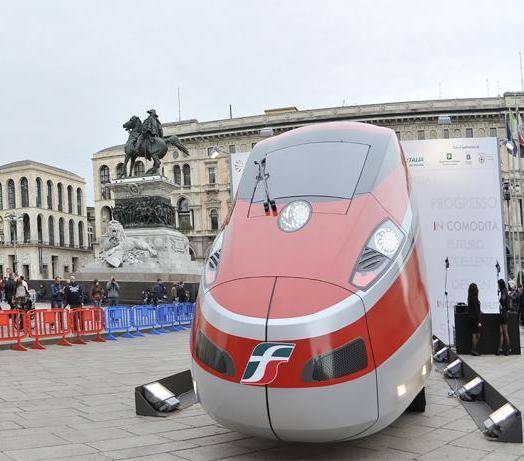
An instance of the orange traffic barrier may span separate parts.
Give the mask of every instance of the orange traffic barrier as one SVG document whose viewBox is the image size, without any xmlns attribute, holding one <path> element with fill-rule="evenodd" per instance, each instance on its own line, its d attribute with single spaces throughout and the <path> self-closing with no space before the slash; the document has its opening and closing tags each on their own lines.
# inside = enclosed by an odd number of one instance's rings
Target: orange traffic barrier
<svg viewBox="0 0 524 461">
<path fill-rule="evenodd" d="M 15 341 L 17 342 L 9 347 L 13 350 L 24 351 L 28 349 L 21 344 L 21 340 L 27 336 L 26 330 L 24 327 L 25 312 L 18 310 L 13 310 L 1 311 L 0 309 L 0 341 Z"/>
<path fill-rule="evenodd" d="M 46 349 L 39 340 L 43 338 L 48 338 L 61 337 L 57 344 L 64 346 L 70 346 L 72 345 L 65 337 L 70 332 L 69 317 L 66 309 L 40 309 L 28 311 L 25 316 L 25 327 L 27 335 L 35 341 L 28 346 L 33 349 Z"/>
<path fill-rule="evenodd" d="M 90 307 L 88 308 L 83 308 L 71 309 L 70 314 L 70 329 L 71 333 L 76 334 L 76 338 L 72 340 L 72 343 L 77 344 L 86 344 L 86 341 L 81 337 L 84 335 L 96 335 L 90 340 L 97 342 L 103 342 L 107 341 L 101 336 L 101 333 L 104 329 L 104 309 L 97 307 Z"/>
</svg>

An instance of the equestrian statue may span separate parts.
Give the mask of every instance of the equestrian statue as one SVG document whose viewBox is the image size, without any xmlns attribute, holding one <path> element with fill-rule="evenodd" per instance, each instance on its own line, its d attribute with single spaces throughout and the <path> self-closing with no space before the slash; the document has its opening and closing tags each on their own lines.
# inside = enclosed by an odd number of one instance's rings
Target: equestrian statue
<svg viewBox="0 0 524 461">
<path fill-rule="evenodd" d="M 125 159 L 123 169 L 123 176 L 127 177 L 127 164 L 131 161 L 129 176 L 133 176 L 134 167 L 136 159 L 140 157 L 153 161 L 153 165 L 145 174 L 150 175 L 157 174 L 161 164 L 161 160 L 166 155 L 168 148 L 168 144 L 173 145 L 185 155 L 190 155 L 187 149 L 181 142 L 177 136 L 170 136 L 164 140 L 162 127 L 155 109 L 151 109 L 146 112 L 150 115 L 142 122 L 138 116 L 132 116 L 129 121 L 123 124 L 123 128 L 130 133 L 125 146 Z"/>
</svg>

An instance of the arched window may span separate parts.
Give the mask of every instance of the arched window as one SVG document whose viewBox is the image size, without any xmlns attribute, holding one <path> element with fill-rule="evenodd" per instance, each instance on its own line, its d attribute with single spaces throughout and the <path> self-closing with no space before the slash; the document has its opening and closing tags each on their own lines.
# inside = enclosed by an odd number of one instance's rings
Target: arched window
<svg viewBox="0 0 524 461">
<path fill-rule="evenodd" d="M 110 199 L 110 192 L 108 188 L 106 186 L 110 181 L 110 174 L 109 167 L 106 165 L 102 165 L 100 168 L 99 172 L 99 176 L 101 187 L 101 191 L 102 199 Z"/>
<path fill-rule="evenodd" d="M 65 246 L 65 239 L 64 220 L 65 219 L 61 218 L 59 220 L 59 244 L 61 247 Z"/>
<path fill-rule="evenodd" d="M 43 243 L 43 235 L 42 220 L 42 216 L 39 214 L 37 217 L 37 235 L 38 243 L 41 244 Z"/>
<path fill-rule="evenodd" d="M 179 228 L 183 230 L 191 230 L 191 220 L 188 200 L 183 197 L 178 200 L 178 216 Z"/>
<path fill-rule="evenodd" d="M 175 184 L 180 185 L 181 185 L 181 170 L 179 165 L 175 165 L 174 168 L 174 180 Z"/>
<path fill-rule="evenodd" d="M 17 236 L 17 221 L 15 220 L 11 220 L 10 223 L 10 238 L 11 244 L 15 244 L 16 243 L 18 239 Z"/>
<path fill-rule="evenodd" d="M 36 207 L 41 208 L 42 206 L 42 181 L 40 177 L 36 178 Z"/>
<path fill-rule="evenodd" d="M 74 225 L 74 221 L 72 219 L 70 220 L 69 221 L 69 226 L 68 224 L 69 230 L 69 247 L 72 247 L 72 249 L 75 245 Z"/>
<path fill-rule="evenodd" d="M 218 212 L 216 209 L 212 209 L 210 212 L 209 217 L 210 215 L 210 226 L 211 230 L 218 230 Z"/>
<path fill-rule="evenodd" d="M 30 223 L 29 215 L 27 214 L 23 214 L 23 242 L 25 243 L 29 243 L 31 238 Z"/>
<path fill-rule="evenodd" d="M 58 183 L 57 186 L 58 203 L 57 207 L 59 212 L 60 211 L 63 211 L 63 187 L 61 183 Z"/>
<path fill-rule="evenodd" d="M 141 161 L 137 161 L 134 166 L 134 176 L 143 176 L 145 173 L 145 167 L 143 162 Z"/>
<path fill-rule="evenodd" d="M 84 246 L 84 224 L 81 220 L 78 224 L 78 244 L 80 248 L 83 248 Z"/>
<path fill-rule="evenodd" d="M 12 209 L 16 208 L 16 199 L 15 184 L 13 180 L 9 179 L 7 183 L 7 187 L 8 191 L 7 190 L 8 196 L 8 208 Z"/>
<path fill-rule="evenodd" d="M 21 204 L 22 208 L 30 207 L 29 206 L 29 198 L 28 181 L 26 177 L 22 177 L 20 181 L 21 195 Z"/>
<path fill-rule="evenodd" d="M 47 182 L 47 208 L 51 210 L 53 207 L 53 185 L 51 181 L 49 179 Z"/>
<path fill-rule="evenodd" d="M 82 200 L 82 192 L 81 188 L 77 188 L 76 194 L 77 208 L 77 213 L 79 216 L 82 215 L 82 209 L 83 205 Z"/>
<path fill-rule="evenodd" d="M 183 167 L 182 172 L 183 170 L 183 185 L 186 186 L 191 186 L 191 172 L 190 167 L 188 164 L 184 164 Z"/>
<path fill-rule="evenodd" d="M 67 188 L 68 207 L 68 213 L 71 214 L 73 213 L 73 190 L 72 186 L 69 185 Z"/>
<path fill-rule="evenodd" d="M 4 209 L 3 208 L 3 192 L 2 185 L 0 182 L 0 210 Z"/>
<path fill-rule="evenodd" d="M 54 219 L 51 215 L 48 219 L 48 239 L 49 245 L 53 246 L 55 245 L 54 228 Z"/>
<path fill-rule="evenodd" d="M 109 221 L 111 221 L 112 217 L 112 212 L 110 207 L 106 206 L 105 206 L 101 208 L 101 233 L 105 235 Z"/>
<path fill-rule="evenodd" d="M 116 174 L 117 178 L 121 178 L 125 176 L 124 173 L 124 165 L 123 163 L 119 163 L 117 166 L 116 170 Z"/>
</svg>

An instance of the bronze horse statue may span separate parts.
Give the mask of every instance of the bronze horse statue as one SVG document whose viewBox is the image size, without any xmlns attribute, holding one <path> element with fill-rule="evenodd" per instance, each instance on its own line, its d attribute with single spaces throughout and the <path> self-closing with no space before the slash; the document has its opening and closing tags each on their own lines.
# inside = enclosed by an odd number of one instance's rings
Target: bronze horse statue
<svg viewBox="0 0 524 461">
<path fill-rule="evenodd" d="M 123 124 L 123 128 L 129 132 L 128 140 L 125 145 L 125 159 L 123 169 L 124 177 L 127 177 L 127 164 L 131 161 L 129 176 L 133 176 L 134 166 L 137 158 L 142 157 L 153 161 L 152 167 L 146 171 L 147 175 L 157 174 L 161 164 L 160 160 L 165 157 L 168 149 L 168 144 L 173 145 L 185 155 L 189 157 L 189 152 L 177 136 L 172 136 L 166 139 L 156 136 L 150 139 L 149 142 L 143 142 L 138 145 L 138 139 L 142 131 L 142 122 L 138 116 L 132 116 L 129 121 Z"/>
</svg>

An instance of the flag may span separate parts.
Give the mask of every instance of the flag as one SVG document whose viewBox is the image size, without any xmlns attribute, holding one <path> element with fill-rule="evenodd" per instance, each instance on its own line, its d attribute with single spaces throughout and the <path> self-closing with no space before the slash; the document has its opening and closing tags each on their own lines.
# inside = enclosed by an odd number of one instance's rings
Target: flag
<svg viewBox="0 0 524 461">
<path fill-rule="evenodd" d="M 506 116 L 506 142 L 505 144 L 508 151 L 511 155 L 516 156 L 518 152 L 517 146 L 514 140 L 513 133 L 511 127 L 511 123 L 512 115 L 515 122 L 515 127 L 516 125 L 516 121 L 514 116 L 515 115 L 510 112 L 508 116 Z"/>
<path fill-rule="evenodd" d="M 516 122 L 517 124 L 516 129 L 517 127 L 517 139 L 519 143 L 523 148 L 524 146 L 524 126 L 521 117 L 520 113 L 517 108 Z"/>
</svg>

